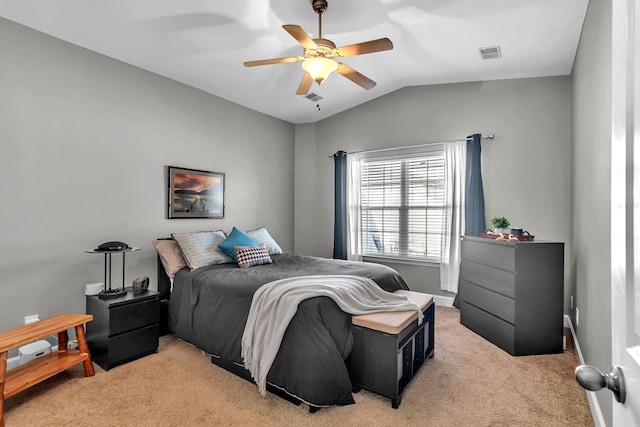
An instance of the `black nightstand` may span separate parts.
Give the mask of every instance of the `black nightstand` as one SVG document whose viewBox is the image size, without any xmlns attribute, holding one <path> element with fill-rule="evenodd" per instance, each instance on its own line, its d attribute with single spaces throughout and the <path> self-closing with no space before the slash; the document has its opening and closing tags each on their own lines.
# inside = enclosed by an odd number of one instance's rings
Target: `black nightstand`
<svg viewBox="0 0 640 427">
<path fill-rule="evenodd" d="M 151 290 L 139 295 L 134 295 L 131 287 L 127 289 L 127 294 L 120 297 L 105 299 L 100 299 L 97 295 L 91 296 L 86 296 L 86 313 L 94 315 L 94 320 L 86 325 L 86 336 L 93 361 L 106 370 L 158 351 L 159 341 L 159 328 L 160 310 L 159 293 Z"/>
</svg>

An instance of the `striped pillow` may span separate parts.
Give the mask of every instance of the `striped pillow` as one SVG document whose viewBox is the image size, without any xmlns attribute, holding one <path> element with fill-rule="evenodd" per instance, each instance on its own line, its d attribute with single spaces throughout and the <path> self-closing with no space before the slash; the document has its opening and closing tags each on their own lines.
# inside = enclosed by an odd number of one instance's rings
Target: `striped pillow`
<svg viewBox="0 0 640 427">
<path fill-rule="evenodd" d="M 263 244 L 258 245 L 260 246 L 234 246 L 234 250 L 238 261 L 238 266 L 241 268 L 246 268 L 258 265 L 271 264 L 272 260 Z"/>
<path fill-rule="evenodd" d="M 217 245 L 226 239 L 226 234 L 221 230 L 217 231 L 208 231 L 181 233 L 173 233 L 172 236 L 176 241 L 180 247 L 188 266 L 191 270 L 214 264 L 221 264 L 234 262 L 234 260 L 223 252 Z"/>
</svg>

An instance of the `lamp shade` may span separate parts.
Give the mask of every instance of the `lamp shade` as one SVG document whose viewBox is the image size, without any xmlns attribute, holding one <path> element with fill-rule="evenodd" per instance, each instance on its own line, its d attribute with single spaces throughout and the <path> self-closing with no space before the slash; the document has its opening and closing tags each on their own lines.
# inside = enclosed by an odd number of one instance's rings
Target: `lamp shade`
<svg viewBox="0 0 640 427">
<path fill-rule="evenodd" d="M 302 68 L 312 76 L 313 80 L 319 84 L 329 76 L 331 72 L 335 71 L 338 67 L 338 64 L 334 61 L 330 59 L 323 57 L 307 58 L 302 64 Z"/>
</svg>

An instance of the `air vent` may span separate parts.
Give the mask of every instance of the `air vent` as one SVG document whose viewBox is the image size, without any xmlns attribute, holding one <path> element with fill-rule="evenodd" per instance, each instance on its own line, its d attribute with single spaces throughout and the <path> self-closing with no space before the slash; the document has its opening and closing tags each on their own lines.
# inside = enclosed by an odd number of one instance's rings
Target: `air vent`
<svg viewBox="0 0 640 427">
<path fill-rule="evenodd" d="M 322 97 L 314 93 L 310 93 L 304 96 L 312 102 L 317 102 L 322 99 L 323 99 Z"/>
<path fill-rule="evenodd" d="M 502 57 L 501 53 L 501 49 L 500 46 L 492 46 L 488 47 L 478 48 L 482 60 L 491 59 L 497 59 Z"/>
</svg>

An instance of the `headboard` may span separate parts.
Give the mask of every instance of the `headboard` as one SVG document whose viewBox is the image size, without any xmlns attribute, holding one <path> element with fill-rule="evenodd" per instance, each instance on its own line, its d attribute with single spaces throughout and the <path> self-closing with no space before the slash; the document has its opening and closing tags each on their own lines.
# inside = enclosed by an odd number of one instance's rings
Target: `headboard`
<svg viewBox="0 0 640 427">
<path fill-rule="evenodd" d="M 171 281 L 166 272 L 159 255 L 156 253 L 157 277 L 157 287 L 160 294 L 160 300 L 169 300 L 171 295 Z M 158 238 L 158 240 L 169 240 L 172 238 Z"/>
</svg>

